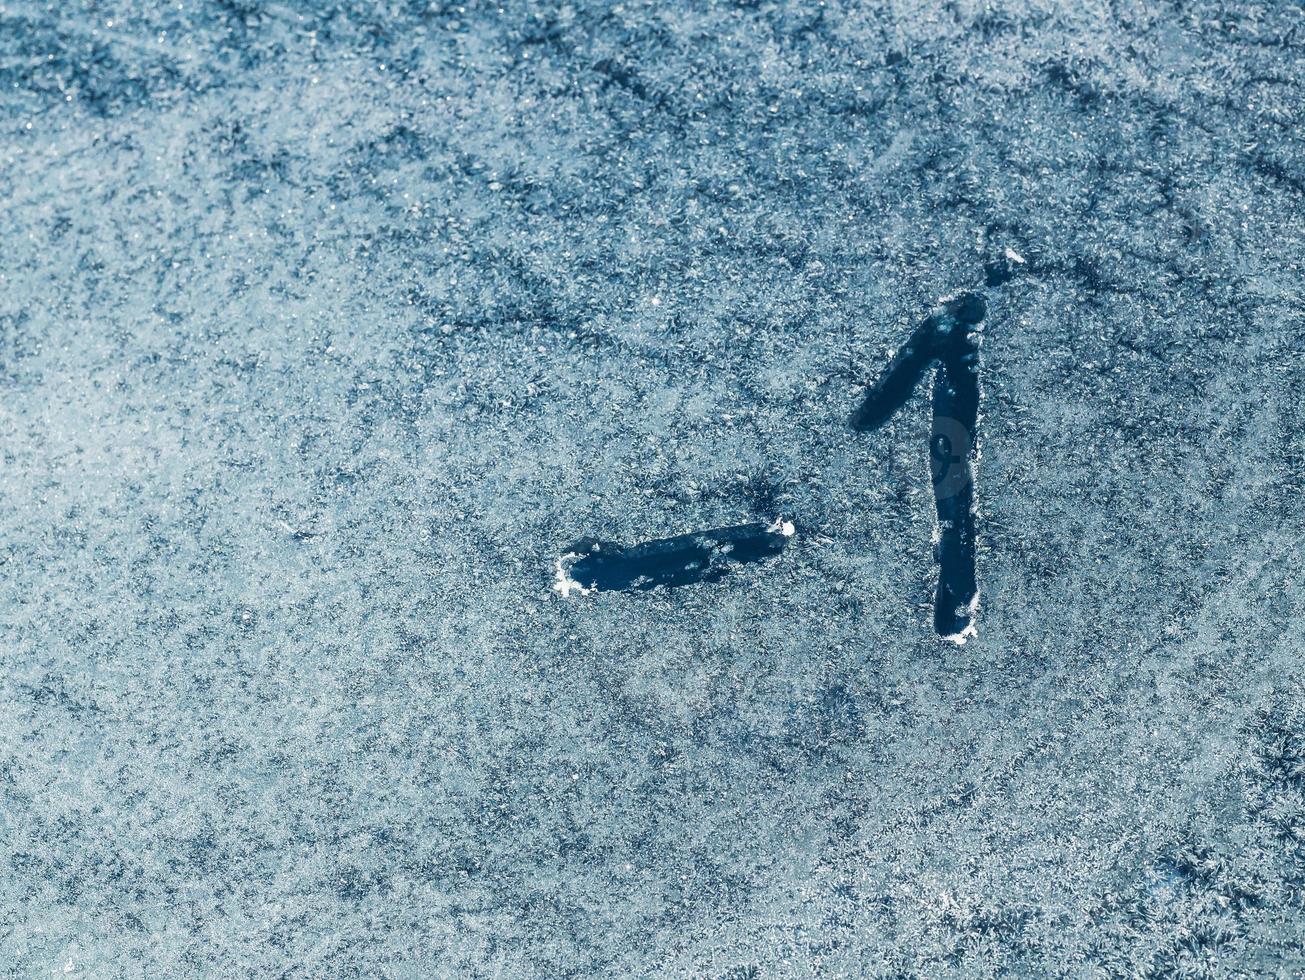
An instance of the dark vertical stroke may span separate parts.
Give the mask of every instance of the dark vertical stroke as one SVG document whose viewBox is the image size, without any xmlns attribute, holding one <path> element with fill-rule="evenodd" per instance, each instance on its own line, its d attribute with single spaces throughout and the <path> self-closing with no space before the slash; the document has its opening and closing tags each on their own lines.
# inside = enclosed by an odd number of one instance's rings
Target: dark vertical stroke
<svg viewBox="0 0 1305 980">
<path fill-rule="evenodd" d="M 942 636 L 963 636 L 973 620 L 977 588 L 975 564 L 976 546 L 972 452 L 979 402 L 977 347 L 962 329 L 963 340 L 947 351 L 935 376 L 930 443 L 930 462 L 939 532 L 936 550 L 939 572 L 934 611 L 935 630 Z"/>
<path fill-rule="evenodd" d="M 870 432 L 884 424 L 908 400 L 928 366 L 938 362 L 934 380 L 929 451 L 939 535 L 935 556 L 940 570 L 934 608 L 934 627 L 941 636 L 963 640 L 972 630 L 977 601 L 973 452 L 979 405 L 979 349 L 972 330 L 987 314 L 983 299 L 976 294 L 964 294 L 947 303 L 941 312 L 925 319 L 891 361 L 850 420 L 853 429 Z"/>
</svg>

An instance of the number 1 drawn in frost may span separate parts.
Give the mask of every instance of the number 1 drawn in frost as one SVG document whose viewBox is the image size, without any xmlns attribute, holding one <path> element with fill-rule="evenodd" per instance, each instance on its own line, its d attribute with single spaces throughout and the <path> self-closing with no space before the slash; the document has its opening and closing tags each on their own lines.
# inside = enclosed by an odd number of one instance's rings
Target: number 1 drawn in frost
<svg viewBox="0 0 1305 980">
<path fill-rule="evenodd" d="M 975 329 L 987 312 L 982 297 L 969 292 L 944 302 L 941 311 L 925 319 L 893 358 L 851 419 L 853 429 L 868 432 L 881 427 L 907 400 L 928 368 L 936 362 L 932 401 L 932 421 L 929 447 L 931 472 L 938 525 L 935 553 L 939 568 L 933 623 L 939 635 L 961 644 L 974 634 L 978 603 L 975 563 L 974 469 L 971 455 L 975 444 L 979 397 L 979 351 Z"/>
</svg>

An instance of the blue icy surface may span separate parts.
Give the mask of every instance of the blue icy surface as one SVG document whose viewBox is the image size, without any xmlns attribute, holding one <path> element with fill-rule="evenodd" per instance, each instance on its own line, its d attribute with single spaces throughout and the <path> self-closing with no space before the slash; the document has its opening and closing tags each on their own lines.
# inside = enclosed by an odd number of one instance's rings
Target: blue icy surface
<svg viewBox="0 0 1305 980">
<path fill-rule="evenodd" d="M 673 977 L 1293 976 L 1305 969 L 1305 612 L 1301 541 L 1305 518 L 1305 10 L 1294 0 L 887 0 L 881 3 L 490 3 L 0 0 L 0 975 L 18 977 Z M 987 296 L 978 473 L 980 634 L 960 648 L 933 635 L 927 387 L 877 433 L 851 433 L 846 416 L 922 315 L 1010 250 L 1025 268 Z M 802 529 L 783 555 L 700 587 L 562 599 L 549 589 L 553 558 L 582 535 L 629 543 L 783 515 Z"/>
</svg>

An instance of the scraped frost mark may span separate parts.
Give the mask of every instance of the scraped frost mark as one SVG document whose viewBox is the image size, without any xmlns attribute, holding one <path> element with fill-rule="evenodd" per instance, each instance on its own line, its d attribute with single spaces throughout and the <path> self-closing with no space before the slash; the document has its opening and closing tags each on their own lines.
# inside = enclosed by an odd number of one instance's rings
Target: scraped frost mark
<svg viewBox="0 0 1305 980">
<path fill-rule="evenodd" d="M 794 522 L 778 518 L 768 524 L 756 523 L 715 529 L 648 541 L 629 547 L 593 539 L 584 539 L 557 560 L 553 589 L 566 599 L 574 592 L 584 596 L 597 591 L 640 591 L 662 586 L 670 587 L 719 580 L 737 565 L 753 563 L 779 554 L 796 534 Z"/>
<path fill-rule="evenodd" d="M 962 647 L 968 639 L 977 635 L 977 617 L 979 601 L 978 592 L 963 610 L 957 610 L 957 614 L 968 621 L 960 632 L 941 637 Z"/>
<path fill-rule="evenodd" d="M 572 592 L 577 592 L 581 595 L 588 595 L 592 590 L 586 588 L 572 578 L 569 572 L 570 565 L 583 556 L 575 552 L 569 552 L 556 560 L 556 573 L 552 588 L 560 594 L 563 599 L 569 598 Z"/>
<path fill-rule="evenodd" d="M 849 422 L 856 431 L 871 431 L 883 425 L 905 404 L 927 370 L 936 364 L 933 388 L 929 456 L 937 519 L 934 535 L 934 550 L 939 568 L 933 622 L 938 635 L 959 645 L 975 634 L 978 605 L 974 484 L 979 397 L 979 327 L 986 314 L 986 306 L 979 294 L 967 293 L 943 299 L 940 311 L 926 318 L 892 359 Z M 1003 281 L 1004 270 L 989 270 L 988 282 Z M 1009 260 L 1023 263 L 1023 258 L 1013 253 Z"/>
<path fill-rule="evenodd" d="M 795 526 L 793 522 L 783 520 L 777 517 L 766 529 L 768 533 L 777 533 L 786 538 L 794 536 L 795 532 Z"/>
</svg>

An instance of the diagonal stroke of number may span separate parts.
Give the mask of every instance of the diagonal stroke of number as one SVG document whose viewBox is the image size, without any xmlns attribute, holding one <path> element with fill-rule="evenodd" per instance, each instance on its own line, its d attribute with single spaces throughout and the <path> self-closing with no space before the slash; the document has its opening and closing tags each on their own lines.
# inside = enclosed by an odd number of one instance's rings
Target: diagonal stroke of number
<svg viewBox="0 0 1305 980">
<path fill-rule="evenodd" d="M 939 534 L 935 550 L 939 571 L 934 608 L 934 625 L 938 634 L 962 644 L 974 632 L 978 595 L 975 566 L 976 541 L 972 452 L 975 442 L 979 400 L 979 351 L 974 329 L 985 317 L 986 305 L 978 294 L 967 293 L 945 302 L 941 311 L 926 318 L 894 357 L 849 421 L 856 431 L 872 431 L 883 425 L 904 405 L 931 365 L 938 365 L 934 376 L 929 454 Z"/>
</svg>

